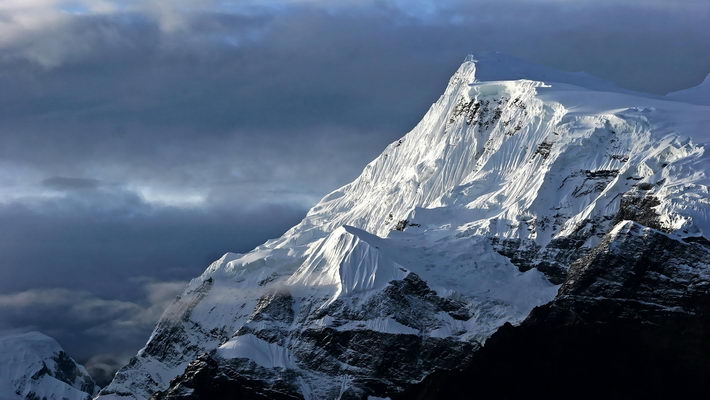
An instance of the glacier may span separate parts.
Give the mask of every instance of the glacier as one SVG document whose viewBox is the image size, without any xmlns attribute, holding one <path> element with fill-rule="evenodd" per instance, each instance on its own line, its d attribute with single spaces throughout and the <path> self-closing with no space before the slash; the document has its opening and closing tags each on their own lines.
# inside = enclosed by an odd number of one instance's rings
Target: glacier
<svg viewBox="0 0 710 400">
<path fill-rule="evenodd" d="M 147 343 L 100 394 L 97 399 L 200 398 L 194 383 L 213 380 L 246 398 L 340 399 L 395 396 L 435 372 L 465 364 L 501 326 L 521 324 L 535 308 L 554 301 L 574 262 L 592 253 L 631 220 L 681 243 L 706 242 L 710 230 L 708 182 L 710 107 L 624 91 L 584 75 L 532 69 L 527 80 L 524 68 L 499 55 L 468 56 L 449 81 L 443 94 L 410 132 L 390 145 L 352 182 L 326 195 L 299 223 L 284 234 L 244 254 L 227 253 L 189 283 L 183 294 L 167 309 Z M 488 67 L 491 80 L 476 79 Z"/>
</svg>

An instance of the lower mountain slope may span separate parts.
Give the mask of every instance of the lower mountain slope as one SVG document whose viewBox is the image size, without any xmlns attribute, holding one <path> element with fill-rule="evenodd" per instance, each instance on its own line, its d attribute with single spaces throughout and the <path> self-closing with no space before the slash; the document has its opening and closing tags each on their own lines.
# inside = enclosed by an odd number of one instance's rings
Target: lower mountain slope
<svg viewBox="0 0 710 400">
<path fill-rule="evenodd" d="M 710 247 L 696 243 L 683 243 L 653 229 L 625 220 L 585 257 L 574 262 L 555 300 L 534 310 L 519 326 L 506 325 L 496 332 L 468 363 L 459 366 L 456 371 L 436 372 L 398 397 L 402 399 L 470 399 L 474 395 L 483 398 L 515 399 L 523 397 L 610 399 L 673 398 L 708 398 L 710 391 L 707 375 L 710 371 L 710 344 L 707 339 L 710 328 L 710 282 L 708 274 Z"/>
</svg>

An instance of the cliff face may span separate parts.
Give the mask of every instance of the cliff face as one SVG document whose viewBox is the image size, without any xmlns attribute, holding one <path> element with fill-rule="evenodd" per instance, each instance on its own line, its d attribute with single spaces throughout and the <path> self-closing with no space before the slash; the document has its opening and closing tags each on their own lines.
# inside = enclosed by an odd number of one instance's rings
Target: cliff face
<svg viewBox="0 0 710 400">
<path fill-rule="evenodd" d="M 710 370 L 710 345 L 706 339 L 710 329 L 710 296 L 708 276 L 710 249 L 706 245 L 681 242 L 655 230 L 628 221 L 622 223 L 586 256 L 574 262 L 555 300 L 534 310 L 526 320 L 517 327 L 506 325 L 490 338 L 483 349 L 473 356 L 472 361 L 452 372 L 433 374 L 401 395 L 401 399 L 470 399 L 473 393 L 481 397 L 494 396 L 501 399 L 542 396 L 549 398 L 611 398 L 624 399 L 657 398 L 706 398 L 710 393 L 710 386 L 705 378 Z"/>
<path fill-rule="evenodd" d="M 130 398 L 295 398 L 320 399 L 413 396 L 432 396 L 451 384 L 447 377 L 457 376 L 465 389 L 488 355 L 509 348 L 507 340 L 526 342 L 525 335 L 562 343 L 567 334 L 542 329 L 574 329 L 589 336 L 599 321 L 659 325 L 671 315 L 692 320 L 707 301 L 708 265 L 704 238 L 710 230 L 706 149 L 710 119 L 709 108 L 584 88 L 563 83 L 530 80 L 476 82 L 477 63 L 470 57 L 453 75 L 444 93 L 412 131 L 386 148 L 355 181 L 327 195 L 293 229 L 246 254 L 227 253 L 190 284 L 182 296 L 168 309 L 145 346 L 100 394 L 101 399 Z"/>
</svg>

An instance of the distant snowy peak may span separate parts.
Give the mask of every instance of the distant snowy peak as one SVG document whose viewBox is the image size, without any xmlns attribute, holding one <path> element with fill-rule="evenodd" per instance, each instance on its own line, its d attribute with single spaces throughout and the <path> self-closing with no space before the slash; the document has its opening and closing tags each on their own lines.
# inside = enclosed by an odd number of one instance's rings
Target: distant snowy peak
<svg viewBox="0 0 710 400">
<path fill-rule="evenodd" d="M 4 400 L 25 399 L 72 400 L 82 400 L 89 399 L 99 391 L 84 367 L 78 364 L 64 352 L 60 345 L 52 338 L 38 332 L 0 336 L 0 398 Z"/>
</svg>

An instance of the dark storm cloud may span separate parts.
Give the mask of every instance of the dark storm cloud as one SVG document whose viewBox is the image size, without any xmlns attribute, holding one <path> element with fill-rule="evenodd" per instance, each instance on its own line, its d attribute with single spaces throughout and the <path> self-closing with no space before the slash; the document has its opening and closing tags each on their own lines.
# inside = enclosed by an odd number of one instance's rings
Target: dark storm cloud
<svg viewBox="0 0 710 400">
<path fill-rule="evenodd" d="M 636 89 L 663 91 L 699 82 L 710 67 L 710 41 L 705 22 L 708 7 L 673 8 L 567 2 L 483 2 L 440 11 L 424 21 L 402 14 L 396 7 L 358 8 L 358 13 L 327 12 L 315 7 L 294 7 L 274 14 L 234 15 L 216 12 L 190 15 L 183 31 L 166 34 L 153 19 L 139 15 L 82 17 L 61 28 L 56 37 L 73 37 L 58 44 L 60 50 L 79 40 L 83 51 L 70 50 L 63 61 L 51 69 L 14 56 L 4 64 L 0 97 L 0 157 L 33 167 L 59 169 L 58 173 L 72 177 L 88 170 L 103 169 L 101 178 L 120 182 L 128 177 L 143 184 L 207 190 L 223 180 L 265 182 L 287 191 L 289 185 L 310 192 L 310 201 L 356 174 L 383 146 L 409 129 L 439 94 L 447 78 L 467 52 L 480 49 L 502 50 L 556 66 L 596 73 Z M 317 169 L 329 160 L 329 175 L 324 179 Z"/>
<path fill-rule="evenodd" d="M 624 6 L 583 2 L 481 2 L 442 11 L 424 22 L 401 14 L 397 8 L 361 9 L 353 16 L 303 6 L 273 15 L 242 16 L 219 13 L 201 13 L 190 16 L 186 30 L 166 35 L 154 21 L 141 15 L 85 17 L 62 27 L 85 45 L 83 52 L 70 51 L 61 64 L 49 69 L 15 58 L 6 63 L 0 83 L 7 89 L 0 97 L 3 132 L 18 132 L 3 139 L 3 156 L 66 166 L 90 159 L 121 163 L 127 158 L 137 161 L 136 166 L 151 169 L 154 162 L 168 162 L 172 165 L 198 163 L 224 156 L 226 152 L 280 140 L 311 142 L 301 147 L 316 147 L 329 130 L 347 128 L 354 135 L 363 135 L 364 154 L 357 161 L 366 161 L 383 145 L 410 128 L 439 93 L 445 80 L 467 52 L 480 49 L 502 50 L 548 64 L 595 73 L 635 89 L 667 91 L 700 82 L 710 67 L 709 41 L 705 24 L 709 6 L 686 9 L 647 7 L 634 3 Z M 239 154 L 245 165 L 256 161 Z M 224 149 L 220 155 L 210 154 L 215 147 Z"/>
<path fill-rule="evenodd" d="M 10 329 L 39 330 L 53 336 L 76 358 L 86 360 L 97 354 L 123 360 L 142 346 L 164 308 L 182 289 L 188 280 L 200 274 L 209 263 L 227 251 L 246 251 L 268 238 L 278 236 L 302 217 L 304 210 L 283 205 L 264 205 L 243 209 L 236 205 L 208 204 L 201 210 L 149 205 L 134 194 L 120 189 L 98 189 L 93 191 L 72 191 L 63 197 L 0 206 L 0 312 L 0 331 Z"/>
<path fill-rule="evenodd" d="M 110 375 L 130 358 L 145 342 L 155 322 L 160 316 L 165 308 L 184 288 L 186 282 L 159 282 L 139 285 L 150 295 L 147 300 L 124 301 L 103 298 L 89 292 L 64 289 L 34 289 L 8 294 L 0 294 L 0 330 L 26 331 L 39 330 L 57 339 L 67 351 L 81 362 L 85 362 L 91 373 L 104 385 Z"/>
<path fill-rule="evenodd" d="M 87 290 L 117 299 L 128 300 L 143 297 L 142 286 L 129 283 L 137 278 L 148 278 L 161 281 L 172 280 L 187 280 L 197 275 L 212 261 L 227 251 L 246 251 L 263 242 L 266 238 L 277 237 L 302 217 L 304 210 L 284 204 L 265 204 L 244 208 L 237 204 L 206 204 L 200 209 L 149 205 L 132 192 L 121 190 L 99 190 L 94 192 L 74 191 L 63 197 L 0 206 L 0 255 L 0 294 L 28 288 L 62 288 Z"/>
<path fill-rule="evenodd" d="M 96 371 L 113 368 L 116 360 L 140 348 L 161 308 L 187 280 L 199 274 L 210 261 L 227 251 L 246 251 L 292 226 L 318 197 L 353 178 L 382 148 L 412 127 L 441 92 L 447 80 L 468 52 L 495 49 L 558 68 L 587 71 L 631 89 L 660 93 L 698 84 L 710 69 L 710 6 L 707 2 L 513 1 L 440 2 L 382 1 L 356 3 L 270 2 L 270 6 L 218 7 L 209 2 L 189 13 L 176 12 L 179 6 L 147 1 L 151 9 L 130 8 L 76 15 L 34 11 L 19 19 L 0 1 L 0 323 L 0 329 L 37 328 L 55 336 L 78 358 L 91 359 Z"/>
<path fill-rule="evenodd" d="M 64 177 L 56 176 L 54 177 L 47 178 L 42 181 L 42 185 L 49 188 L 57 190 L 71 190 L 94 189 L 99 186 L 99 181 L 94 179 L 71 177 Z"/>
</svg>

